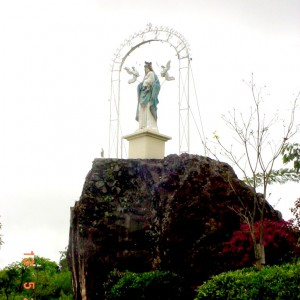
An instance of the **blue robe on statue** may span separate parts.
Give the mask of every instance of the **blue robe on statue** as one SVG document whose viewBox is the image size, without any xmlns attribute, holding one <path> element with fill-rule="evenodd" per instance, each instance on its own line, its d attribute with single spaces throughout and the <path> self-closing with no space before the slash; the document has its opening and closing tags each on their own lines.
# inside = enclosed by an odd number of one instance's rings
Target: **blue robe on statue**
<svg viewBox="0 0 300 300">
<path fill-rule="evenodd" d="M 138 96 L 138 103 L 136 117 L 136 121 L 139 121 L 139 117 L 138 113 L 139 109 L 139 104 L 143 105 L 141 106 L 146 106 L 150 101 L 150 111 L 154 119 L 157 120 L 157 104 L 159 103 L 158 99 L 158 95 L 160 90 L 160 83 L 158 78 L 156 74 L 154 72 L 154 81 L 152 85 L 149 89 L 143 86 L 143 82 L 139 83 L 139 84 L 137 88 Z"/>
</svg>

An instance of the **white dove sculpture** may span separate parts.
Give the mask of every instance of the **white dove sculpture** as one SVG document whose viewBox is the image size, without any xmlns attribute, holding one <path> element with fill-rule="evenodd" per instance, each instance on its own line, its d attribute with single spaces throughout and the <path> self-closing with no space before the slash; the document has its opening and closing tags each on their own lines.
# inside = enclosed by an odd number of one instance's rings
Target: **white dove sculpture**
<svg viewBox="0 0 300 300">
<path fill-rule="evenodd" d="M 171 76 L 169 76 L 168 72 L 170 68 L 170 61 L 168 61 L 166 65 L 167 66 L 161 66 L 162 70 L 161 73 L 161 77 L 163 77 L 168 81 L 175 80 L 175 77 Z"/>
<path fill-rule="evenodd" d="M 129 84 L 133 83 L 138 79 L 136 78 L 140 76 L 138 71 L 134 69 L 136 68 L 134 67 L 131 68 L 131 69 L 127 67 L 123 68 L 126 70 L 128 74 L 132 75 L 132 78 L 129 80 L 128 81 Z"/>
</svg>

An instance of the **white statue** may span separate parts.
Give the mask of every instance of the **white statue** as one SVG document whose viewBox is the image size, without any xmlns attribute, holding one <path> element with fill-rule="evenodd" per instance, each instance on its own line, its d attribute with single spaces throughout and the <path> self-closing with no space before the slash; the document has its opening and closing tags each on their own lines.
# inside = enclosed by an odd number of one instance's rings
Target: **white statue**
<svg viewBox="0 0 300 300">
<path fill-rule="evenodd" d="M 136 119 L 139 123 L 139 129 L 143 129 L 148 128 L 152 129 L 157 130 L 157 112 L 158 96 L 160 89 L 160 83 L 158 78 L 156 74 L 154 73 L 151 62 L 146 62 L 144 67 L 145 71 L 145 75 L 143 81 L 139 84 L 137 89 L 138 91 L 138 104 L 137 108 Z"/>
<path fill-rule="evenodd" d="M 140 76 L 138 71 L 135 70 L 135 67 L 132 67 L 132 69 L 130 69 L 127 67 L 123 68 L 126 70 L 128 74 L 132 75 L 132 77 L 128 82 L 129 84 L 133 83 L 138 79 L 136 78 Z"/>
<path fill-rule="evenodd" d="M 170 61 L 168 61 L 166 65 L 167 66 L 161 66 L 162 70 L 161 73 L 161 77 L 163 77 L 168 81 L 174 80 L 176 78 L 172 76 L 169 76 L 168 72 L 170 68 Z"/>
<path fill-rule="evenodd" d="M 144 129 L 149 128 L 158 131 L 157 124 L 157 106 L 159 102 L 158 99 L 158 95 L 160 91 L 161 86 L 158 77 L 153 70 L 151 62 L 145 62 L 144 68 L 145 72 L 145 75 L 142 82 L 139 83 L 137 88 L 138 94 L 138 102 L 137 106 L 136 119 L 139 123 L 139 129 Z M 176 78 L 169 76 L 168 72 L 170 68 L 170 61 L 167 61 L 166 67 L 162 66 L 163 69 L 160 75 L 168 81 L 173 80 Z M 123 68 L 127 71 L 127 73 L 133 76 L 128 82 L 129 84 L 134 83 L 139 75 L 139 71 L 138 73 L 133 66 L 130 70 L 128 67 Z"/>
</svg>

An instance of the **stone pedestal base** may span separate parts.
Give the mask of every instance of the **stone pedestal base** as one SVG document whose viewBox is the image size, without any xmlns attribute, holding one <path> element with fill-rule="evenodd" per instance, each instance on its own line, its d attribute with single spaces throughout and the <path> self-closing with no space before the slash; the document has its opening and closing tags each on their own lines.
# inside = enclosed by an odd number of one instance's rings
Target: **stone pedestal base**
<svg viewBox="0 0 300 300">
<path fill-rule="evenodd" d="M 161 134 L 157 131 L 149 129 L 143 129 L 135 131 L 135 133 L 124 136 L 123 138 L 129 141 L 129 150 L 128 159 L 163 159 L 165 154 L 165 142 L 171 139 L 171 137 Z"/>
</svg>

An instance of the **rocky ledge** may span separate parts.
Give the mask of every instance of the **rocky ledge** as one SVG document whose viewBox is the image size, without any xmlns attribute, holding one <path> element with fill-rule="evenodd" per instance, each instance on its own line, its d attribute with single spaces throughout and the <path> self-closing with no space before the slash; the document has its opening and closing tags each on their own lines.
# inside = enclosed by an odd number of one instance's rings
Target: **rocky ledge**
<svg viewBox="0 0 300 300">
<path fill-rule="evenodd" d="M 108 273 L 113 269 L 143 272 L 157 269 L 173 271 L 181 275 L 193 285 L 197 285 L 210 276 L 226 269 L 221 253 L 222 243 L 229 240 L 233 231 L 240 227 L 240 219 L 232 209 L 242 206 L 240 201 L 251 207 L 253 200 L 253 190 L 238 178 L 232 168 L 227 164 L 202 156 L 183 154 L 179 155 L 170 155 L 161 160 L 117 159 L 95 159 L 92 168 L 87 176 L 80 199 L 71 210 L 71 218 L 68 257 L 72 272 L 76 299 L 103 299 L 103 284 L 107 279 Z M 268 205 L 266 213 L 270 219 L 278 219 L 277 213 Z"/>
</svg>

